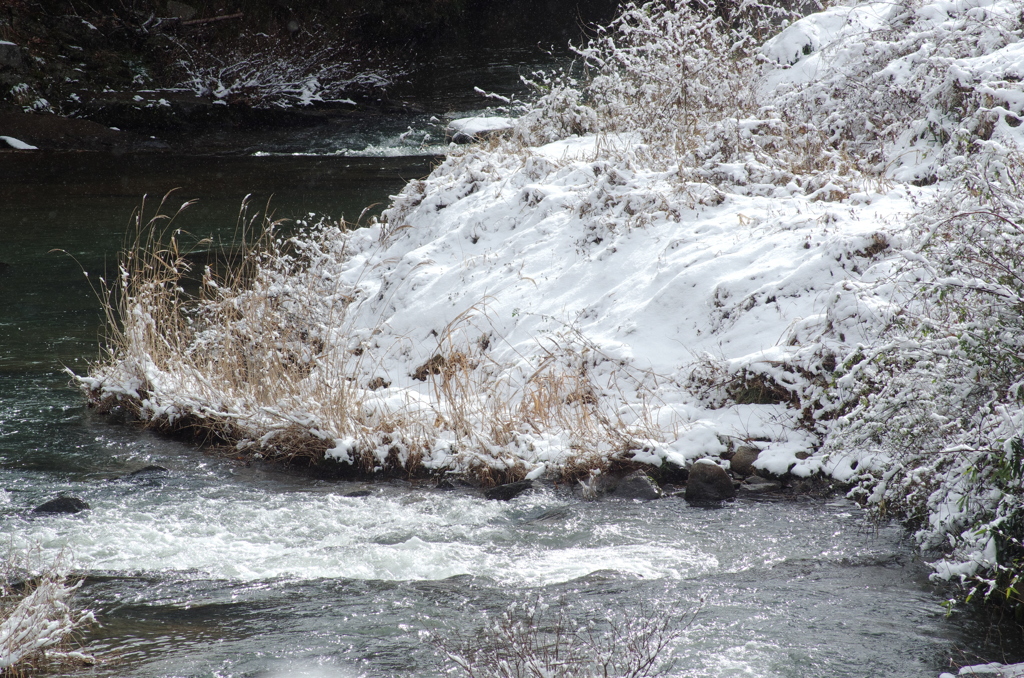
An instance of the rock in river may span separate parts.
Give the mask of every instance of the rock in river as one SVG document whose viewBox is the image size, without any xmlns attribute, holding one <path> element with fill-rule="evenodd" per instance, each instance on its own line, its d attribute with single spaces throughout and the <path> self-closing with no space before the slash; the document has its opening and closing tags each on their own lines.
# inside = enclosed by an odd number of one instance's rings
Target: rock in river
<svg viewBox="0 0 1024 678">
<path fill-rule="evenodd" d="M 727 472 L 712 461 L 703 459 L 695 462 L 691 467 L 686 487 L 685 498 L 689 503 L 714 503 L 734 498 L 736 493 L 732 480 Z"/>
<path fill-rule="evenodd" d="M 510 500 L 527 490 L 533 488 L 533 481 L 525 480 L 502 485 L 489 489 L 484 492 L 485 498 L 492 500 Z"/>
<path fill-rule="evenodd" d="M 776 480 L 767 479 L 752 475 L 745 479 L 738 489 L 739 492 L 748 493 L 776 492 L 782 489 L 782 483 Z"/>
<path fill-rule="evenodd" d="M 614 496 L 622 498 L 633 499 L 651 500 L 660 498 L 663 494 L 661 488 L 642 470 L 638 470 L 621 479 L 615 488 L 614 492 Z"/>
<path fill-rule="evenodd" d="M 169 472 L 168 468 L 158 465 L 148 465 L 144 467 L 131 472 L 125 477 L 132 478 L 144 477 L 165 474 Z"/>
<path fill-rule="evenodd" d="M 65 514 L 76 513 L 90 508 L 86 502 L 78 498 L 74 497 L 61 496 L 48 501 L 37 507 L 32 511 L 36 513 Z"/>
</svg>

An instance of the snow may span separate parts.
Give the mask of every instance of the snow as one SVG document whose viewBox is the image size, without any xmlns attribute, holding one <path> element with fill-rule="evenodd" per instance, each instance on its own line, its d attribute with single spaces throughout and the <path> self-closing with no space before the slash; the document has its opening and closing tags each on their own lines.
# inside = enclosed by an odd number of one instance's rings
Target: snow
<svg viewBox="0 0 1024 678">
<path fill-rule="evenodd" d="M 448 160 L 425 182 L 408 187 L 388 213 L 389 224 L 412 226 L 389 235 L 382 224 L 344 236 L 345 258 L 325 261 L 319 275 L 342 284 L 348 304 L 335 351 L 347 351 L 355 339 L 368 354 L 354 377 L 362 383 L 386 374 L 391 387 L 362 395 L 362 420 L 371 426 L 393 419 L 433 421 L 440 413 L 432 382 L 417 382 L 411 375 L 440 349 L 475 354 L 479 337 L 488 336 L 487 362 L 502 366 L 510 398 L 522 391 L 544 357 L 561 353 L 570 362 L 589 352 L 594 383 L 625 430 L 645 428 L 644 445 L 633 453 L 638 461 L 684 465 L 750 439 L 765 440 L 759 466 L 772 472 L 807 476 L 823 468 L 816 436 L 797 429 L 794 411 L 775 403 L 716 407 L 686 392 L 697 362 L 714 363 L 726 381 L 749 370 L 784 382 L 789 376 L 782 364 L 805 361 L 824 346 L 843 354 L 843 341 L 823 339 L 827 326 L 849 327 L 849 342 L 860 336 L 862 314 L 847 309 L 850 282 L 861 284 L 889 272 L 890 260 L 858 255 L 882 232 L 893 243 L 901 236 L 891 226 L 929 191 L 910 187 L 837 203 L 816 200 L 798 191 L 776 190 L 776 197 L 725 195 L 708 185 L 682 181 L 676 170 L 655 171 L 617 167 L 606 158 L 607 149 L 627 148 L 634 140 L 591 135 L 548 144 L 516 156 L 473 150 Z M 520 429 L 517 443 L 493 455 L 524 463 L 528 471 L 566 463 L 571 438 Z M 146 378 L 154 392 L 143 404 L 154 418 L 189 408 L 187 403 L 157 404 L 181 386 L 163 372 L 151 371 Z M 336 430 L 329 458 L 348 460 L 356 440 Z M 89 381 L 87 387 L 125 394 L 137 392 L 141 383 L 124 381 L 116 386 Z M 424 463 L 450 465 L 454 458 L 444 454 Z M 206 403 L 208 409 L 231 412 L 234 406 Z M 415 206 L 404 206 L 416 194 L 424 196 Z M 453 336 L 451 347 L 439 346 L 444 336 Z M 309 416 L 329 431 L 314 409 Z"/>
<path fill-rule="evenodd" d="M 891 2 L 870 2 L 851 7 L 847 6 L 832 7 L 799 20 L 765 43 L 761 53 L 778 64 L 793 65 L 808 55 L 818 53 L 840 41 L 881 29 L 887 22 L 895 9 Z M 800 69 L 807 75 L 813 74 L 815 68 Z M 819 58 L 809 61 L 816 64 Z"/>
<path fill-rule="evenodd" d="M 993 662 L 988 664 L 980 665 L 965 666 L 960 668 L 956 676 L 990 676 L 993 678 L 1020 678 L 1024 677 L 1024 664 L 1005 665 Z M 955 678 L 954 674 L 946 673 L 942 673 L 938 678 Z"/>
<path fill-rule="evenodd" d="M 514 119 L 506 117 L 490 116 L 477 116 L 473 117 L 454 119 L 448 124 L 446 134 L 458 143 L 464 143 L 491 134 L 512 129 L 515 123 Z"/>
<path fill-rule="evenodd" d="M 0 135 L 0 141 L 6 142 L 10 147 L 19 150 L 38 150 L 37 147 L 30 145 L 13 137 Z"/>
</svg>

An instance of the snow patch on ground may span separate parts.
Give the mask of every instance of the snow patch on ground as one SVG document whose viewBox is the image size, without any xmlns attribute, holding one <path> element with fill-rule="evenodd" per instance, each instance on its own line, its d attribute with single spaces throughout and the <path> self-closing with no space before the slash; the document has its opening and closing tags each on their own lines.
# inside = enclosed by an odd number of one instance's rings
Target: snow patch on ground
<svg viewBox="0 0 1024 678">
<path fill-rule="evenodd" d="M 7 136 L 0 136 L 0 140 L 6 143 L 10 147 L 17 150 L 38 150 L 36 146 L 31 145 L 13 137 Z"/>
</svg>

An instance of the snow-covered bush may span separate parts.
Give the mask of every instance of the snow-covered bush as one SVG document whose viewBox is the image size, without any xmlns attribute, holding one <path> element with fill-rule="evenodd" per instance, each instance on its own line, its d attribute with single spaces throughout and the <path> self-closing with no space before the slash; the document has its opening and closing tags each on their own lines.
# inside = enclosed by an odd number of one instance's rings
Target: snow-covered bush
<svg viewBox="0 0 1024 678">
<path fill-rule="evenodd" d="M 49 659 L 62 659 L 90 663 L 93 658 L 80 652 L 62 652 L 70 636 L 94 621 L 93 613 L 73 609 L 70 600 L 81 583 L 69 584 L 57 565 L 36 573 L 19 566 L 21 559 L 8 555 L 0 565 L 0 674 L 21 675 L 20 671 L 39 665 Z"/>
<path fill-rule="evenodd" d="M 914 220 L 921 239 L 899 275 L 906 292 L 913 293 L 885 339 L 886 343 L 862 358 L 841 385 L 853 404 L 832 429 L 826 448 L 837 458 L 850 453 L 879 452 L 892 459 L 882 474 L 864 476 L 857 490 L 878 513 L 906 517 L 923 549 L 944 554 L 934 565 L 938 577 L 963 581 L 970 596 L 978 594 L 1021 607 L 1020 581 L 1024 564 L 1024 236 L 1024 204 L 1020 190 L 1024 177 L 1019 159 L 995 172 L 966 174 Z"/>
<path fill-rule="evenodd" d="M 527 144 L 547 143 L 573 134 L 625 132 L 637 134 L 657 160 L 672 162 L 695 147 L 706 132 L 723 119 L 747 118 L 755 107 L 756 72 L 760 42 L 778 25 L 797 16 L 775 4 L 754 1 L 737 3 L 730 0 L 697 0 L 690 2 L 627 3 L 617 18 L 584 46 L 574 49 L 579 63 L 564 74 L 541 74 L 534 84 L 545 94 L 522 119 L 517 134 Z"/>
<path fill-rule="evenodd" d="M 316 103 L 348 100 L 351 95 L 377 93 L 389 86 L 398 73 L 374 66 L 369 59 L 354 57 L 351 49 L 325 36 L 303 33 L 286 49 L 279 41 L 263 34 L 242 35 L 233 46 L 226 49 L 212 47 L 200 50 L 181 48 L 179 87 L 201 96 L 229 103 L 242 103 L 259 108 L 274 107 L 306 106 Z"/>
<path fill-rule="evenodd" d="M 897 2 L 864 2 L 849 6 L 836 6 L 796 22 L 763 45 L 762 54 L 778 66 L 760 86 L 767 99 L 761 115 L 780 118 L 796 137 L 813 138 L 821 153 L 837 162 L 850 162 L 863 172 L 923 183 L 954 177 L 963 169 L 960 157 L 978 152 L 1020 147 L 1023 131 L 1019 129 L 1024 101 L 1020 95 L 1022 10 L 1024 6 L 1019 0 L 983 0 L 979 2 L 927 2 L 920 0 L 901 0 Z"/>
</svg>

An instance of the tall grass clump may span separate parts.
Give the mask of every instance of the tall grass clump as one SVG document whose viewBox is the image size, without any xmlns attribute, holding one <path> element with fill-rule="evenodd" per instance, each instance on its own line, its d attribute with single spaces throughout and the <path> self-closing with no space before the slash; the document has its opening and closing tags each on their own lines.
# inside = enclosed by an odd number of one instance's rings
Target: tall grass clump
<svg viewBox="0 0 1024 678">
<path fill-rule="evenodd" d="M 95 659 L 85 653 L 68 650 L 73 635 L 96 621 L 90 611 L 76 609 L 70 600 L 82 582 L 70 583 L 59 563 L 40 568 L 30 568 L 26 558 L 10 552 L 0 564 L 0 676 L 34 676 L 38 669 L 54 661 L 90 663 Z"/>
<path fill-rule="evenodd" d="M 185 246 L 187 235 L 175 228 L 175 216 L 163 213 L 163 202 L 152 217 L 140 208 L 114 278 L 101 281 L 100 293 L 107 315 L 106 354 L 80 382 L 101 411 L 121 410 L 155 428 L 189 431 L 214 442 L 229 443 L 263 456 L 296 460 L 320 460 L 334 437 L 359 435 L 358 405 L 348 363 L 358 359 L 344 352 L 326 369 L 314 371 L 323 355 L 327 336 L 343 324 L 347 289 L 320 269 L 335 254 L 333 242 L 341 242 L 336 225 L 304 240 L 277 237 L 278 225 L 265 216 L 248 217 L 246 205 L 240 217 L 238 239 L 226 261 L 195 271 L 193 248 L 212 244 L 205 240 Z"/>
<path fill-rule="evenodd" d="M 464 466 L 472 467 L 474 457 L 492 473 L 505 480 L 524 476 L 523 451 L 543 439 L 562 451 L 547 462 L 566 481 L 574 481 L 608 465 L 611 459 L 630 457 L 634 452 L 651 449 L 673 434 L 651 414 L 662 404 L 657 396 L 659 374 L 617 363 L 571 324 L 537 341 L 531 358 L 519 354 L 515 360 L 495 360 L 488 344 L 472 337 L 486 337 L 489 327 L 486 308 L 482 305 L 460 315 L 440 334 L 438 350 L 424 367 L 423 376 L 430 383 L 437 427 L 455 437 L 457 449 L 464 450 Z"/>
</svg>

